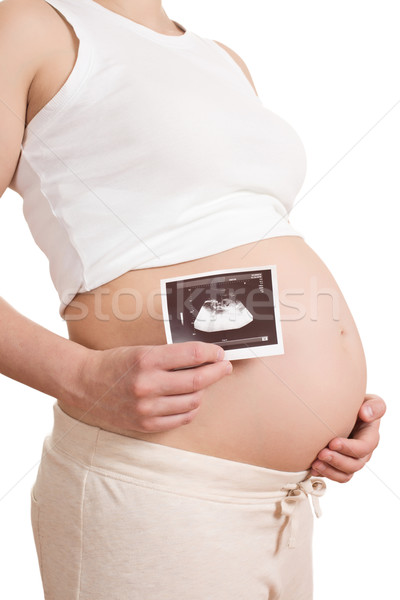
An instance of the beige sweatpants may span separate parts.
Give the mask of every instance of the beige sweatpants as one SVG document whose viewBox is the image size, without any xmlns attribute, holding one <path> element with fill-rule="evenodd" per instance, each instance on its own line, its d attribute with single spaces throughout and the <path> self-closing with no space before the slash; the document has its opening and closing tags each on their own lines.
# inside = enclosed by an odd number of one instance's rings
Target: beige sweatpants
<svg viewBox="0 0 400 600">
<path fill-rule="evenodd" d="M 318 517 L 318 497 L 325 492 L 324 480 L 310 477 L 310 471 L 283 472 L 152 443 L 116 434 L 88 425 L 70 417 L 54 403 L 54 429 L 44 440 L 41 460 L 31 494 L 31 518 L 45 600 L 312 600 L 312 543 L 313 515 L 308 497 L 310 493 Z"/>
</svg>

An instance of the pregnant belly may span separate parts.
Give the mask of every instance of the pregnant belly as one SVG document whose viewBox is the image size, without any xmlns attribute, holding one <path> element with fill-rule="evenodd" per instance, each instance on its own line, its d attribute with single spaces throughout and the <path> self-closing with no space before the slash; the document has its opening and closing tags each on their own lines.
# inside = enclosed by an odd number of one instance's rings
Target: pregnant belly
<svg viewBox="0 0 400 600">
<path fill-rule="evenodd" d="M 159 279 L 225 268 L 238 268 L 276 264 L 284 351 L 283 355 L 233 360 L 233 373 L 205 389 L 200 410 L 191 423 L 166 432 L 156 433 L 131 432 L 111 429 L 118 433 L 187 450 L 280 470 L 295 471 L 308 469 L 320 449 L 336 436 L 348 437 L 353 427 L 366 390 L 366 363 L 361 341 L 351 313 L 334 278 L 326 266 L 300 236 L 283 236 L 240 246 L 221 253 L 175 265 L 129 272 L 92 292 L 78 295 L 65 313 L 71 339 L 92 348 L 101 349 L 130 344 L 166 344 L 159 293 Z M 122 318 L 137 310 L 137 290 L 141 292 L 143 308 L 137 319 Z M 82 319 L 82 306 L 87 310 Z M 133 288 L 136 294 L 126 293 Z"/>
</svg>

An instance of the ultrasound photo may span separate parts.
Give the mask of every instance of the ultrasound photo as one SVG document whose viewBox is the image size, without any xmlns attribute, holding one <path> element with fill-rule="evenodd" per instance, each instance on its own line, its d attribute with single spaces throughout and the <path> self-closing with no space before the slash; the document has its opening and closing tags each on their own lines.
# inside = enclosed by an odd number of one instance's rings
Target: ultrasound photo
<svg viewBox="0 0 400 600">
<path fill-rule="evenodd" d="M 177 343 L 191 341 L 202 341 L 217 344 L 225 349 L 225 358 L 230 360 L 284 354 L 279 308 L 276 265 L 258 267 L 244 268 L 205 272 L 160 280 L 162 307 L 167 343 Z"/>
</svg>

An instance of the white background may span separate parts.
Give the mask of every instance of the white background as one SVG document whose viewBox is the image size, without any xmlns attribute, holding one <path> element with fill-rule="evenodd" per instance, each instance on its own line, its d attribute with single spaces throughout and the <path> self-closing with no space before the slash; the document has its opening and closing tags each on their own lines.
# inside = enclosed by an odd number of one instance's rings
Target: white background
<svg viewBox="0 0 400 600">
<path fill-rule="evenodd" d="M 163 3 L 168 15 L 196 33 L 222 42 L 234 49 L 246 62 L 264 105 L 286 119 L 299 133 L 307 152 L 309 170 L 290 220 L 331 271 L 342 290 L 358 326 L 367 359 L 369 393 L 378 393 L 389 405 L 381 426 L 381 442 L 369 464 L 346 485 L 327 481 L 328 491 L 321 502 L 324 515 L 314 523 L 315 600 L 392 598 L 398 586 L 400 523 L 400 485 L 398 475 L 399 450 L 395 434 L 400 415 L 398 401 L 399 341 L 398 224 L 400 193 L 398 174 L 400 142 L 400 46 L 396 0 L 336 0 L 332 2 L 317 0 L 245 0 L 204 0 L 197 2 L 170 0 Z M 29 492 L 35 477 L 44 436 L 51 432 L 53 399 L 0 375 L 1 416 L 0 421 L 1 476 L 0 481 L 0 598 L 40 600 L 43 596 L 31 529 Z M 59 335 L 67 337 L 66 325 L 58 315 L 58 298 L 49 278 L 47 260 L 34 244 L 23 218 L 21 197 L 7 189 L 0 202 L 1 295 L 19 311 Z"/>
</svg>

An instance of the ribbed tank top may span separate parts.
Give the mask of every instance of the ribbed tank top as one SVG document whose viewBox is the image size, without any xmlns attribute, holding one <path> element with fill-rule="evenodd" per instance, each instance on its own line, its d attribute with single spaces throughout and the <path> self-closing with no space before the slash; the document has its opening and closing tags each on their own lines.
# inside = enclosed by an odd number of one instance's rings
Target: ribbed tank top
<svg viewBox="0 0 400 600">
<path fill-rule="evenodd" d="M 296 132 L 287 122 L 265 107 L 241 69 L 229 54 L 214 41 L 187 30 L 181 35 L 166 35 L 130 20 L 92 0 L 46 0 L 71 24 L 80 43 L 76 63 L 64 85 L 34 117 L 25 130 L 15 178 L 15 188 L 23 200 L 23 213 L 35 241 L 48 258 L 51 277 L 60 299 L 59 315 L 63 318 L 65 308 L 77 293 L 91 290 L 131 270 L 174 264 L 199 258 L 260 239 L 286 235 L 305 237 L 288 223 L 288 214 L 305 178 L 306 160 L 304 147 Z"/>
</svg>

